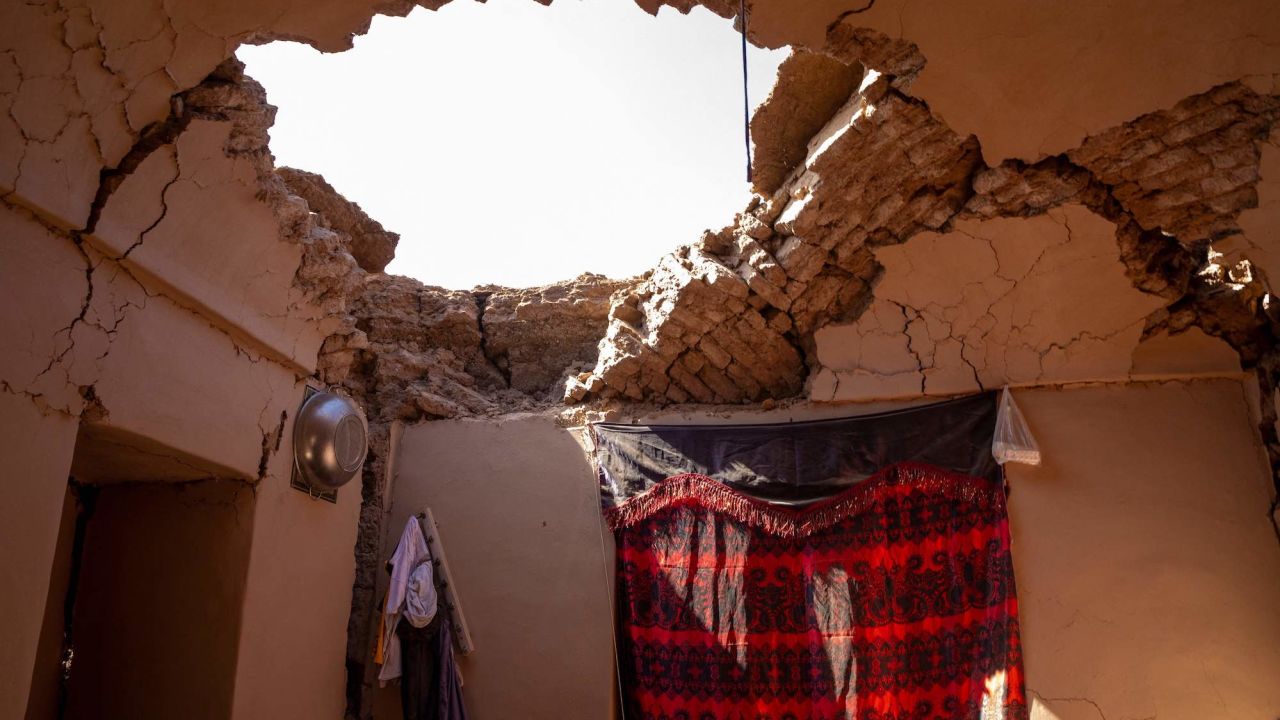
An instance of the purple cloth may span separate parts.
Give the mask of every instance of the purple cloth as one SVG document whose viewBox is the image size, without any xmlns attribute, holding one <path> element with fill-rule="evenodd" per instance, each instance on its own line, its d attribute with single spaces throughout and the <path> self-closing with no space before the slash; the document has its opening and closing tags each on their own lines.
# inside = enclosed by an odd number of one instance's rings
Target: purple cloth
<svg viewBox="0 0 1280 720">
<path fill-rule="evenodd" d="M 461 679 L 455 663 L 451 623 L 446 613 L 441 613 L 444 617 L 438 637 L 438 670 L 440 683 L 439 690 L 439 719 L 444 720 L 467 720 L 467 715 L 463 701 Z"/>
</svg>

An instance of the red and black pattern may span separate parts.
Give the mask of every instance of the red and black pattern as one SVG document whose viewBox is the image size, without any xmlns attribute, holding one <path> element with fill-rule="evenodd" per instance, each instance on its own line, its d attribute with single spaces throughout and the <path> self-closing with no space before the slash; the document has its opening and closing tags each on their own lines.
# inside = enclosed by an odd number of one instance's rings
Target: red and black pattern
<svg viewBox="0 0 1280 720">
<path fill-rule="evenodd" d="M 1007 519 L 1002 488 L 989 480 L 954 474 L 918 463 L 895 464 L 834 497 L 798 511 L 759 502 L 703 475 L 673 476 L 605 513 L 617 536 L 620 653 L 629 720 L 1015 720 L 1027 717 Z"/>
</svg>

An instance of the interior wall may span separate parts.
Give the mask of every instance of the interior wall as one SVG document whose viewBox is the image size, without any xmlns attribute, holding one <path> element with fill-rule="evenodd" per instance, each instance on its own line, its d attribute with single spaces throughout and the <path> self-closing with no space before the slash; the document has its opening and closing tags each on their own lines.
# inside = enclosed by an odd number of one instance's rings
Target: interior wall
<svg viewBox="0 0 1280 720">
<path fill-rule="evenodd" d="M 601 548 L 598 502 L 589 466 L 574 439 L 546 415 L 496 421 L 454 421 L 427 423 L 406 428 L 397 461 L 384 557 L 390 555 L 408 518 L 428 506 L 436 519 L 476 650 L 459 662 L 465 681 L 464 696 L 472 720 L 499 720 L 516 717 L 594 720 L 609 717 L 614 685 L 610 603 Z M 398 686 L 376 691 L 373 710 L 377 718 L 400 718 Z"/>
<path fill-rule="evenodd" d="M 290 432 L 286 432 L 269 466 L 267 479 L 257 485 L 252 512 L 253 535 L 240 631 L 233 714 L 237 718 L 342 718 L 344 706 L 346 635 L 356 565 L 351 543 L 356 534 L 361 497 L 360 476 L 339 490 L 336 504 L 310 497 L 288 485 L 293 456 Z"/>
<path fill-rule="evenodd" d="M 1017 397 L 1045 454 L 1042 467 L 1010 467 L 1010 509 L 1028 685 L 1037 694 L 1035 720 L 1156 717 L 1167 719 L 1280 717 L 1280 545 L 1267 513 L 1273 491 L 1241 384 L 1214 381 L 1059 390 L 1021 391 Z"/>
<path fill-rule="evenodd" d="M 1089 720 L 1104 717 L 1275 717 L 1280 710 L 1280 615 L 1280 548 L 1267 517 L 1270 482 L 1242 385 L 1237 379 L 1024 390 L 1016 395 L 1047 458 L 1041 468 L 1012 467 L 1010 504 L 1028 682 L 1038 720 Z M 396 470 L 391 521 L 383 555 L 389 555 L 408 515 L 429 504 L 438 519 L 477 648 L 463 663 L 468 708 L 476 720 L 508 718 L 604 718 L 613 682 L 610 607 L 604 589 L 602 553 L 594 481 L 575 440 L 546 416 L 497 421 L 441 421 L 406 428 Z M 885 405 L 805 405 L 774 412 L 668 412 L 647 422 L 748 422 L 864 413 Z M 395 688 L 378 691 L 375 717 L 399 717 Z"/>
<path fill-rule="evenodd" d="M 86 528 L 73 622 L 74 651 L 66 718 L 230 718 L 242 604 L 252 530 L 253 489 L 239 481 L 205 481 L 189 483 L 139 483 L 102 486 Z"/>
<path fill-rule="evenodd" d="M 0 392 L 0 436 L 3 440 L 5 502 L 0 503 L 0 580 L 0 646 L 0 718 L 22 718 L 26 706 L 58 538 L 62 507 L 78 422 L 67 414 L 43 413 L 26 398 Z"/>
</svg>

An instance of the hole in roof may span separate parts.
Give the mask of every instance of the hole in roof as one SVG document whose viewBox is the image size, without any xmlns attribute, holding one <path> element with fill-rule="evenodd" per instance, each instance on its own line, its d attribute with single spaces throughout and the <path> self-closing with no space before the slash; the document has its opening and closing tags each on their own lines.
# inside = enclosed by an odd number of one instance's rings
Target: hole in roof
<svg viewBox="0 0 1280 720">
<path fill-rule="evenodd" d="M 654 18 L 627 0 L 561 2 L 545 7 L 529 0 L 493 0 L 486 4 L 454 2 L 435 12 L 416 10 L 406 18 L 378 17 L 350 51 L 328 55 L 289 41 L 241 48 L 237 54 L 279 110 L 270 138 L 277 164 L 315 172 L 402 239 L 387 271 L 456 290 L 489 283 L 517 287 L 541 285 L 592 272 L 622 279 L 643 272 L 676 246 L 696 240 L 703 229 L 724 227 L 751 197 L 745 169 L 740 36 L 730 22 L 699 7 L 686 16 L 665 8 Z M 753 108 L 766 98 L 787 51 L 749 48 L 750 97 Z"/>
</svg>

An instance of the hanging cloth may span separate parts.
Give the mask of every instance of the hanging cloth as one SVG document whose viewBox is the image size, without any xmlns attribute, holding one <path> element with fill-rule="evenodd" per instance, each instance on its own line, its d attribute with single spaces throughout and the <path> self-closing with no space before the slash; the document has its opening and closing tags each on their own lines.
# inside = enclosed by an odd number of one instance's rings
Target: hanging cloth
<svg viewBox="0 0 1280 720">
<path fill-rule="evenodd" d="M 594 435 L 605 520 L 616 535 L 619 667 L 627 718 L 872 720 L 934 718 L 1023 720 L 1027 715 L 1005 499 L 1000 471 L 990 456 L 996 398 L 989 394 L 890 414 L 793 425 L 634 429 L 622 443 L 614 426 Z M 650 473 L 659 468 L 705 468 L 654 480 Z M 790 506 L 763 501 L 762 496 L 806 500 Z"/>
<path fill-rule="evenodd" d="M 447 624 L 445 618 L 439 616 L 421 628 L 407 622 L 399 623 L 397 634 L 401 642 L 402 672 L 400 683 L 401 707 L 403 720 L 437 720 L 440 716 L 440 660 L 438 639 L 443 625 Z"/>
<path fill-rule="evenodd" d="M 385 687 L 387 682 L 401 676 L 400 639 L 396 632 L 414 570 L 425 561 L 429 566 L 430 556 L 426 541 L 417 518 L 412 516 L 407 521 L 391 560 L 391 577 L 381 619 L 380 654 L 383 662 L 378 674 L 380 685 Z"/>
<path fill-rule="evenodd" d="M 447 621 L 442 622 L 438 640 L 439 701 L 439 719 L 444 720 L 467 720 L 468 716 L 463 702 L 461 673 L 455 662 L 452 625 Z"/>
<path fill-rule="evenodd" d="M 428 560 L 419 565 L 412 573 L 406 590 L 403 614 L 406 620 L 415 628 L 425 627 L 437 614 L 437 594 L 434 585 L 433 563 Z"/>
</svg>

